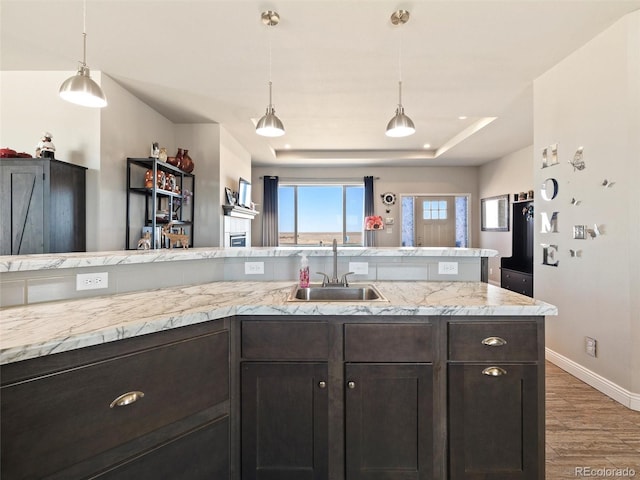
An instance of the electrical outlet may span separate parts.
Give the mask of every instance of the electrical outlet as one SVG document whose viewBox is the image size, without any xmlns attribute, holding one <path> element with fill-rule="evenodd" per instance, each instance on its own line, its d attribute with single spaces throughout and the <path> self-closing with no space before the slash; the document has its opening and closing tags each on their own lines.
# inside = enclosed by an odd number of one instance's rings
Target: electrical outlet
<svg viewBox="0 0 640 480">
<path fill-rule="evenodd" d="M 77 274 L 76 277 L 76 291 L 85 290 L 104 289 L 108 288 L 108 272 L 99 272 L 101 273 Z"/>
<path fill-rule="evenodd" d="M 353 273 L 356 274 L 367 275 L 368 273 L 368 262 L 349 262 L 349 266 L 348 270 Z"/>
<path fill-rule="evenodd" d="M 260 274 L 264 274 L 264 262 L 246 262 L 244 263 L 245 269 L 245 274 L 250 275 Z"/>
<path fill-rule="evenodd" d="M 584 340 L 585 342 L 585 350 L 586 354 L 596 358 L 597 354 L 597 340 L 593 338 L 585 336 Z"/>
<path fill-rule="evenodd" d="M 457 275 L 458 273 L 458 262 L 438 262 L 438 274 L 445 275 Z"/>
</svg>

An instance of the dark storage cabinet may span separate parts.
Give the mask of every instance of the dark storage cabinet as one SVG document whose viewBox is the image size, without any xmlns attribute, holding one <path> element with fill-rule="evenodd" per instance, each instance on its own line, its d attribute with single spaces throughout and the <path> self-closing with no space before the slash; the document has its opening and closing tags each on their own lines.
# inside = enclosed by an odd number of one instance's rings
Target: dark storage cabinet
<svg viewBox="0 0 640 480">
<path fill-rule="evenodd" d="M 420 480 L 433 478 L 433 333 L 431 324 L 389 323 L 347 323 L 343 320 L 315 321 L 302 319 L 241 320 L 241 412 L 241 480 L 284 480 L 342 478 L 349 480 Z"/>
<path fill-rule="evenodd" d="M 77 252 L 86 251 L 86 168 L 53 159 L 4 159 L 0 160 L 0 222 L 2 226 L 0 237 L 0 255 Z"/>
<path fill-rule="evenodd" d="M 197 466 L 206 455 L 206 459 L 199 468 L 204 472 L 229 470 L 229 430 L 228 421 L 212 424 L 228 416 L 229 384 L 229 334 L 222 321 L 195 326 L 33 359 L 2 366 L 1 407 L 1 469 L 3 479 L 78 478 L 105 473 L 106 478 L 122 478 L 104 472 L 136 472 L 143 468 L 148 477 L 180 478 L 165 474 L 178 467 L 167 467 L 167 459 L 182 457 L 179 464 L 193 463 Z M 118 398 L 128 398 L 119 405 L 115 403 Z M 207 442 L 195 449 L 191 448 L 202 441 Z M 187 478 L 205 478 L 196 475 Z"/>
<path fill-rule="evenodd" d="M 241 417 L 242 421 L 242 480 L 322 480 L 327 478 L 328 466 L 328 376 L 327 363 L 284 363 L 272 362 L 264 363 L 244 362 L 241 369 L 242 381 Z"/>
<path fill-rule="evenodd" d="M 533 248 L 534 228 L 533 201 L 522 201 L 512 203 L 512 256 L 501 258 L 501 287 L 507 289 L 532 297 L 533 297 Z"/>
<path fill-rule="evenodd" d="M 448 348 L 448 396 L 449 480 L 539 480 L 544 478 L 544 329 L 541 321 L 486 321 L 468 322 L 449 323 Z"/>
<path fill-rule="evenodd" d="M 432 366 L 423 364 L 349 364 L 345 365 L 346 391 L 345 409 L 346 427 L 346 468 L 348 480 L 407 479 L 424 480 L 432 478 L 433 464 L 433 383 Z"/>
</svg>

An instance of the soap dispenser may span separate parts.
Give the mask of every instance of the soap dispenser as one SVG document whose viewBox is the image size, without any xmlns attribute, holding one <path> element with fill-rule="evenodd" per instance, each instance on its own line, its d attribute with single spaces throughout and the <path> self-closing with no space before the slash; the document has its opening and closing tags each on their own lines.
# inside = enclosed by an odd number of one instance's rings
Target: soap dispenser
<svg viewBox="0 0 640 480">
<path fill-rule="evenodd" d="M 307 257 L 303 254 L 300 262 L 299 277 L 299 288 L 309 288 L 309 263 Z"/>
</svg>

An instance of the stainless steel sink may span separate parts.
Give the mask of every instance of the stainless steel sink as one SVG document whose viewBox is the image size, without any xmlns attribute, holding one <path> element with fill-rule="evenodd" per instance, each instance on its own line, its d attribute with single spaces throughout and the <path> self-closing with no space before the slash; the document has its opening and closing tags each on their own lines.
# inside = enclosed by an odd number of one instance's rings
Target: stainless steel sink
<svg viewBox="0 0 640 480">
<path fill-rule="evenodd" d="M 291 302 L 352 302 L 365 301 L 384 302 L 388 301 L 373 284 L 352 284 L 348 286 L 329 286 L 313 285 L 307 288 L 301 288 L 296 285 L 292 290 L 287 300 Z"/>
</svg>

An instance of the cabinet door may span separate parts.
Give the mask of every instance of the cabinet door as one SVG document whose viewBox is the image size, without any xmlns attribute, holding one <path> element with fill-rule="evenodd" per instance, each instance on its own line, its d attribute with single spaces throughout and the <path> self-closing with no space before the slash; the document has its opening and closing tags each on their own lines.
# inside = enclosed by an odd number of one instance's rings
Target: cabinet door
<svg viewBox="0 0 640 480">
<path fill-rule="evenodd" d="M 326 363 L 263 363 L 243 362 L 241 370 L 242 480 L 319 480 L 327 478 L 328 464 L 328 369 Z"/>
<path fill-rule="evenodd" d="M 432 366 L 428 364 L 345 364 L 346 396 L 346 456 L 347 480 L 365 479 L 406 480 L 423 480 L 433 478 L 433 435 L 432 431 L 433 415 L 433 387 Z"/>
<path fill-rule="evenodd" d="M 94 478 L 101 480 L 143 479 L 148 478 L 179 480 L 206 480 L 213 479 L 220 480 L 229 479 L 229 417 L 224 418 L 210 424 L 152 450 Z"/>
<path fill-rule="evenodd" d="M 0 241 L 0 255 L 16 255 L 21 254 L 44 253 L 44 192 L 43 169 L 42 165 L 26 165 L 22 166 L 6 165 L 1 168 L 1 183 L 0 187 L 1 197 L 1 220 L 3 225 Z"/>
<path fill-rule="evenodd" d="M 538 448 L 544 448 L 543 440 L 538 438 L 537 365 L 509 364 L 492 365 L 478 363 L 449 365 L 449 389 L 450 443 L 449 447 L 450 479 L 487 480 L 516 480 L 521 479 L 534 480 L 539 478 L 538 465 Z"/>
</svg>

